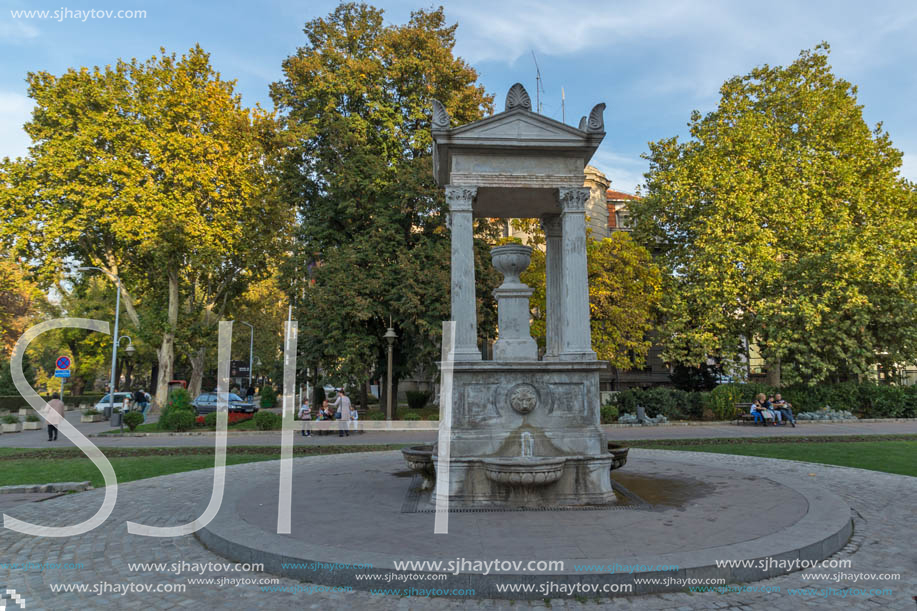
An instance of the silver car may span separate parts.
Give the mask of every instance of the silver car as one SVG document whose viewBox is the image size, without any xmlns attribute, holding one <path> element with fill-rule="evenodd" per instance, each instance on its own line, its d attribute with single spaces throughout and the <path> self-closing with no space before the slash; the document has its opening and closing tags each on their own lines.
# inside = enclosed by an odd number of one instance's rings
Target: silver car
<svg viewBox="0 0 917 611">
<path fill-rule="evenodd" d="M 216 411 L 218 393 L 213 392 L 203 393 L 192 401 L 192 405 L 200 416 Z M 247 402 L 239 396 L 233 393 L 229 393 L 228 398 L 230 412 L 236 412 L 253 413 L 259 410 L 252 403 Z"/>
</svg>

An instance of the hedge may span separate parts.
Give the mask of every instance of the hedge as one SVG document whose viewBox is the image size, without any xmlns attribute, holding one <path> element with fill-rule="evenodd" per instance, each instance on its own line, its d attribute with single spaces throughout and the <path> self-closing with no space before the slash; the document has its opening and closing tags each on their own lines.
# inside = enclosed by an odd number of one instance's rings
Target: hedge
<svg viewBox="0 0 917 611">
<path fill-rule="evenodd" d="M 708 392 L 691 392 L 665 387 L 626 390 L 613 394 L 608 404 L 617 408 L 620 413 L 636 413 L 637 406 L 643 406 L 650 416 L 663 415 L 672 420 L 696 420 L 707 419 L 724 420 L 732 417 L 735 403 L 749 403 L 760 393 L 771 396 L 779 390 L 763 384 L 722 384 Z M 827 406 L 835 410 L 847 410 L 862 418 L 917 418 L 917 385 L 907 386 L 880 385 L 872 383 L 845 382 L 812 386 L 790 386 L 779 389 L 782 397 L 791 403 L 795 413 L 817 410 Z"/>
<path fill-rule="evenodd" d="M 64 402 L 69 406 L 76 407 L 83 403 L 94 405 L 105 395 L 100 393 L 79 395 L 70 395 L 65 392 L 64 397 Z M 24 407 L 28 407 L 28 404 L 22 396 L 18 395 L 6 395 L 0 396 L 0 411 L 15 411 Z M 44 395 L 43 398 L 47 401 L 58 396 L 56 393 L 52 395 Z"/>
</svg>

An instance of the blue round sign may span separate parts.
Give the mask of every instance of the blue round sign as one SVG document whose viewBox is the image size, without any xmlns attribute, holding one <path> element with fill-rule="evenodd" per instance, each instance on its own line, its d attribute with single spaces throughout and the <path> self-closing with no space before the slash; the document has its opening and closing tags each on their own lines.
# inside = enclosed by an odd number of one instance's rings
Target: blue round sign
<svg viewBox="0 0 917 611">
<path fill-rule="evenodd" d="M 62 356 L 57 359 L 56 364 L 56 368 L 62 370 L 69 369 L 71 365 L 71 361 L 69 357 L 65 356 Z"/>
</svg>

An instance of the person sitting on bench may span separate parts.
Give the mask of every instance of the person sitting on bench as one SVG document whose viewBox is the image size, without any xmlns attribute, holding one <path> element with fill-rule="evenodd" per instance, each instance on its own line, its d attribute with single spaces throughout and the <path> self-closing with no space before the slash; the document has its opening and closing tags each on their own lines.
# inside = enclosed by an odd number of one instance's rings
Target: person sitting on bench
<svg viewBox="0 0 917 611">
<path fill-rule="evenodd" d="M 751 405 L 750 412 L 751 413 L 756 415 L 756 421 L 760 417 L 763 425 L 767 425 L 769 420 L 776 425 L 774 413 L 771 409 L 771 405 L 763 393 L 758 395 L 756 399 Z"/>
<path fill-rule="evenodd" d="M 783 399 L 780 393 L 776 393 L 774 402 L 772 404 L 775 411 L 783 416 L 783 419 L 789 421 L 794 428 L 796 427 L 795 418 L 791 409 L 792 405 Z"/>
</svg>

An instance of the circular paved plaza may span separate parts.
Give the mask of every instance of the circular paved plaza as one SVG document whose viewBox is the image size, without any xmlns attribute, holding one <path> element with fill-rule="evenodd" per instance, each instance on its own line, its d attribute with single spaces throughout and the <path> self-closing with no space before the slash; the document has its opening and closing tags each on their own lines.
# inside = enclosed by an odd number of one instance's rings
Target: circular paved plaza
<svg viewBox="0 0 917 611">
<path fill-rule="evenodd" d="M 756 591 L 648 594 L 601 599 L 603 608 L 640 609 L 797 608 L 913 609 L 916 588 L 917 538 L 912 520 L 917 494 L 915 478 L 854 469 L 739 456 L 632 449 L 629 464 L 620 472 L 633 471 L 630 483 L 639 489 L 638 475 L 645 467 L 662 480 L 690 482 L 677 465 L 704 465 L 708 475 L 662 499 L 645 499 L 658 504 L 653 510 L 463 513 L 450 514 L 450 548 L 441 547 L 432 533 L 433 513 L 399 513 L 409 479 L 392 475 L 399 456 L 394 453 L 312 457 L 295 460 L 292 547 L 297 550 L 350 551 L 348 563 L 370 561 L 353 553 L 391 555 L 400 541 L 406 560 L 422 560 L 444 548 L 466 559 L 527 557 L 623 563 L 689 551 L 695 559 L 704 539 L 713 537 L 710 547 L 762 545 L 776 535 L 758 515 L 771 516 L 783 533 L 804 523 L 813 494 L 842 500 L 853 520 L 853 536 L 830 560 L 850 562 L 842 569 L 809 569 L 746 584 Z M 376 595 L 367 591 L 338 591 L 313 585 L 294 579 L 221 567 L 228 560 L 206 548 L 196 537 L 150 538 L 127 534 L 125 520 L 160 526 L 186 523 L 198 517 L 209 499 L 213 471 L 206 470 L 160 477 L 121 485 L 115 511 L 104 526 L 84 535 L 65 539 L 35 538 L 4 530 L 0 534 L 0 587 L 15 589 L 31 609 L 88 608 L 415 609 L 578 608 L 597 604 L 593 597 L 521 601 Z M 225 532 L 236 519 L 239 529 L 261 529 L 267 542 L 277 514 L 277 463 L 256 463 L 228 468 L 225 505 L 207 532 Z M 14 507 L 6 512 L 22 520 L 56 526 L 76 523 L 95 513 L 104 492 L 96 490 Z M 375 486 L 346 489 L 347 474 L 375 470 Z M 588 536 L 572 540 L 557 533 L 585 527 L 594 524 L 592 548 Z M 385 515 L 397 511 L 404 524 L 397 533 L 387 533 Z M 633 532 L 651 525 L 648 531 L 665 533 L 646 539 L 643 547 Z M 900 574 L 900 580 L 867 579 L 864 574 Z M 86 592 L 52 592 L 53 588 L 81 586 Z M 41 568 L 37 564 L 82 565 L 78 568 Z M 350 523 L 354 515 L 368 514 L 379 518 Z M 732 512 L 750 513 L 743 525 Z M 499 554 L 501 538 L 514 543 Z M 544 528 L 545 519 L 556 521 L 559 526 Z M 271 562 L 254 554 L 250 562 Z M 240 492 L 249 496 L 240 505 Z M 406 586 L 394 582 L 388 589 Z"/>
</svg>

